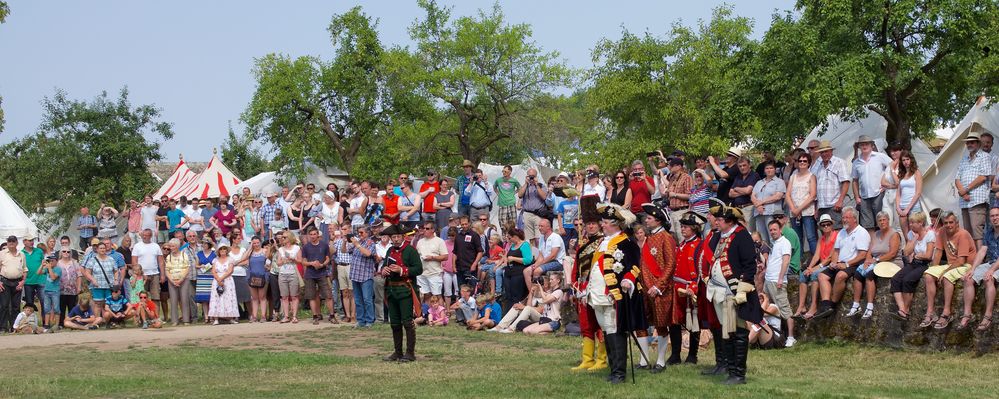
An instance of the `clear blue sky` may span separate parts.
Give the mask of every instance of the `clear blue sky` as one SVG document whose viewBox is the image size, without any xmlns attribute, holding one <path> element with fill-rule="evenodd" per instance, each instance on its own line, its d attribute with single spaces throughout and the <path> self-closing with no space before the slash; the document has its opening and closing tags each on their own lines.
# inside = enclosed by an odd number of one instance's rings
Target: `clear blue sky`
<svg viewBox="0 0 999 399">
<path fill-rule="evenodd" d="M 174 124 L 175 137 L 160 147 L 165 159 L 176 160 L 179 152 L 192 161 L 208 161 L 212 147 L 222 143 L 230 120 L 239 132 L 238 119 L 253 93 L 255 83 L 251 74 L 253 59 L 275 51 L 293 56 L 308 55 L 331 56 L 327 27 L 332 16 L 360 4 L 366 13 L 378 19 L 380 36 L 385 45 L 411 45 L 406 29 L 422 13 L 413 0 L 359 1 L 163 1 L 61 1 L 9 0 L 11 14 L 0 28 L 0 92 L 7 121 L 0 145 L 36 131 L 42 114 L 40 101 L 60 87 L 73 99 L 91 99 L 105 89 L 114 98 L 122 86 L 128 86 L 133 105 L 153 103 L 163 110 L 163 119 Z M 663 34 L 675 20 L 694 27 L 700 19 L 707 19 L 722 1 L 571 1 L 565 0 L 519 1 L 499 1 L 509 22 L 532 24 L 536 42 L 545 50 L 556 50 L 573 67 L 590 67 L 592 46 L 601 38 L 618 38 L 623 27 L 631 31 Z M 753 1 L 735 3 L 735 14 L 756 20 L 754 37 L 762 37 L 774 11 L 792 8 L 794 0 Z M 471 15 L 479 9 L 490 9 L 494 1 L 468 0 L 442 2 L 455 5 L 452 15 Z"/>
</svg>

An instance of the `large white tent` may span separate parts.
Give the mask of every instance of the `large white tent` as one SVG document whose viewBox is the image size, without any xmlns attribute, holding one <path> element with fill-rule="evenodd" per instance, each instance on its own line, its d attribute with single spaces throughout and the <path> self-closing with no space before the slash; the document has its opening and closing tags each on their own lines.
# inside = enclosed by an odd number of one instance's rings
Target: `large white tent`
<svg viewBox="0 0 999 399">
<path fill-rule="evenodd" d="M 281 171 L 271 171 L 261 173 L 237 184 L 232 190 L 235 193 L 240 192 L 244 187 L 249 188 L 253 196 L 262 196 L 269 192 L 280 192 L 282 186 L 281 181 L 290 186 L 294 185 L 295 178 L 286 176 Z M 343 188 L 348 181 L 349 177 L 347 173 L 337 168 L 323 168 L 311 163 L 306 163 L 306 176 L 302 181 L 316 184 L 318 188 L 324 189 L 327 184 L 334 183 Z"/>
<path fill-rule="evenodd" d="M 878 149 L 883 152 L 887 146 L 885 135 L 888 123 L 881 115 L 868 111 L 867 115 L 854 121 L 846 120 L 837 115 L 829 115 L 827 121 L 828 126 L 823 134 L 820 127 L 814 128 L 802 143 L 801 147 L 804 148 L 810 140 L 829 140 L 832 144 L 834 155 L 852 163 L 854 156 L 854 144 L 861 135 L 866 135 L 874 139 Z M 922 140 L 914 138 L 911 142 L 912 152 L 918 164 L 924 169 L 937 157 Z"/>
<path fill-rule="evenodd" d="M 966 152 L 963 140 L 967 137 L 972 124 L 977 123 L 986 130 L 994 134 L 999 133 L 999 104 L 989 104 L 989 100 L 984 97 L 979 97 L 975 104 L 957 126 L 954 133 L 942 148 L 937 158 L 923 169 L 924 186 L 923 197 L 924 208 L 929 209 L 937 208 L 953 210 L 958 209 L 958 198 L 954 182 L 958 165 Z"/>
<path fill-rule="evenodd" d="M 164 183 L 158 191 L 154 194 L 154 198 L 158 199 L 164 196 L 174 198 L 173 194 L 189 184 L 198 178 L 198 174 L 194 172 L 187 166 L 182 157 L 181 157 L 177 166 L 171 175 Z"/>
<path fill-rule="evenodd" d="M 0 237 L 14 236 L 21 238 L 29 235 L 38 237 L 38 228 L 34 222 L 30 219 L 24 211 L 4 189 L 0 186 Z"/>
</svg>

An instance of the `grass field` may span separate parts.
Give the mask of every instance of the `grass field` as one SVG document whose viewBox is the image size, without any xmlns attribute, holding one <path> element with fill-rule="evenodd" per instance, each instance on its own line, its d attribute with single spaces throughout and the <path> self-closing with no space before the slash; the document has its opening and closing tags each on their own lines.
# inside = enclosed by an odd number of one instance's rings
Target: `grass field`
<svg viewBox="0 0 999 399">
<path fill-rule="evenodd" d="M 995 397 L 999 371 L 999 355 L 974 358 L 969 355 L 945 353 L 924 354 L 835 344 L 803 344 L 791 350 L 750 352 L 749 385 L 724 388 L 717 379 L 699 376 L 700 369 L 713 362 L 712 352 L 703 353 L 700 366 L 676 366 L 657 376 L 639 370 L 636 384 L 610 385 L 604 382 L 605 373 L 571 373 L 568 369 L 578 360 L 578 337 L 529 337 L 518 334 L 473 333 L 457 328 L 422 328 L 418 330 L 417 362 L 409 364 L 387 363 L 379 360 L 390 351 L 390 330 L 382 323 L 369 330 L 336 328 L 233 339 L 229 335 L 166 346 L 136 347 L 106 343 L 98 350 L 89 345 L 5 350 L 0 368 L 0 397 L 25 398 L 73 397 L 128 397 L 173 398 L 229 397 L 252 398 L 327 397 L 346 398 L 394 397 L 405 398 L 525 397 L 548 398 L 637 397 L 815 397 L 980 398 Z"/>
</svg>

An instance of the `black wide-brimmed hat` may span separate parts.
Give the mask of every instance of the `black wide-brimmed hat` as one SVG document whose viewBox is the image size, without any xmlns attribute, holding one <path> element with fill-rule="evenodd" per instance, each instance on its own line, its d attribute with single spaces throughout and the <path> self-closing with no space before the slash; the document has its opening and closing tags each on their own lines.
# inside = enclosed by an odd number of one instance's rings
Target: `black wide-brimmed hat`
<svg viewBox="0 0 999 399">
<path fill-rule="evenodd" d="M 647 214 L 659 220 L 663 226 L 667 226 L 671 225 L 671 220 L 668 209 L 664 209 L 662 206 L 654 203 L 643 203 L 642 206 L 643 211 Z"/>
<path fill-rule="evenodd" d="M 681 225 L 693 226 L 700 227 L 704 225 L 707 221 L 706 217 L 696 212 L 687 212 L 681 217 L 680 222 Z"/>
<path fill-rule="evenodd" d="M 382 235 L 405 235 L 412 231 L 412 230 L 401 224 L 395 224 L 390 226 L 383 229 L 380 233 Z"/>
</svg>

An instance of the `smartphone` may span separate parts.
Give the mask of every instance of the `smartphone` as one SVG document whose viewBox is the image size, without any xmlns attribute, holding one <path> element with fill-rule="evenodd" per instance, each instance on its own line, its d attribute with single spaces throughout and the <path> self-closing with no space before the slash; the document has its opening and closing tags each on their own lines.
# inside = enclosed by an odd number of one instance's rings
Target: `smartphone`
<svg viewBox="0 0 999 399">
<path fill-rule="evenodd" d="M 355 236 L 354 234 L 348 234 L 347 233 L 346 238 L 348 241 L 352 241 Z"/>
<path fill-rule="evenodd" d="M 657 151 L 653 151 L 651 152 L 647 152 L 646 155 L 648 157 L 656 157 L 658 156 L 658 152 Z"/>
</svg>

